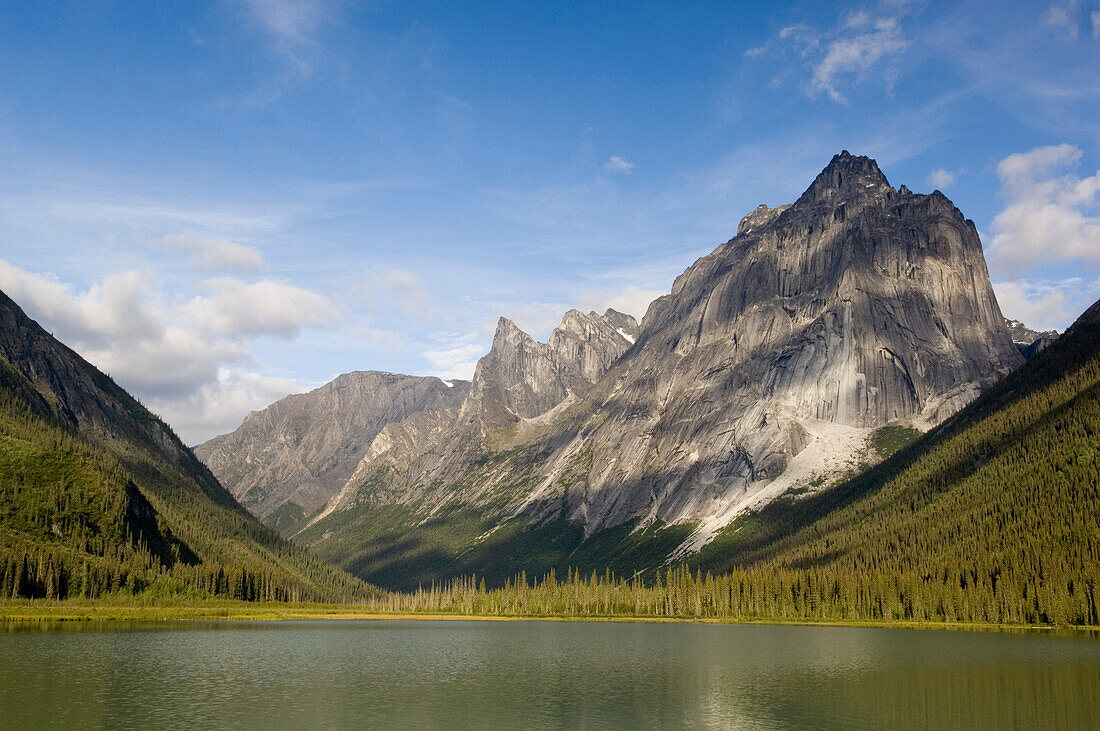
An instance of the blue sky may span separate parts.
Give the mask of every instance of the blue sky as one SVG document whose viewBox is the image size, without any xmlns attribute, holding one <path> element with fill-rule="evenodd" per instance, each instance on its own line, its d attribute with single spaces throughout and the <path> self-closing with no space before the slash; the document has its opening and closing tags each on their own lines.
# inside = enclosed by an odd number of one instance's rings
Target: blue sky
<svg viewBox="0 0 1100 731">
<path fill-rule="evenodd" d="M 940 187 L 980 229 L 1002 310 L 1035 326 L 1063 328 L 1100 294 L 1100 2 L 643 3 L 436 3 L 225 0 L 206 3 L 10 3 L 0 20 L 0 286 L 40 322 L 139 396 L 192 443 L 235 427 L 247 411 L 357 368 L 469 378 L 502 313 L 543 339 L 568 307 L 624 309 L 638 316 L 693 261 L 733 235 L 740 217 L 760 203 L 790 203 L 841 148 L 875 157 L 893 184 L 924 192 Z"/>
</svg>

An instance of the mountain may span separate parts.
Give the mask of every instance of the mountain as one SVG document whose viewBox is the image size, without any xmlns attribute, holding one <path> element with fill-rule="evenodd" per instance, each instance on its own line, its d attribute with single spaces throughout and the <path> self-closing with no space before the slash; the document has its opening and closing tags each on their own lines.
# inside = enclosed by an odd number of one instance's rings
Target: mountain
<svg viewBox="0 0 1100 731">
<path fill-rule="evenodd" d="M 169 428 L 105 375 L 31 321 L 11 299 L 0 292 L 0 596 L 96 596 L 112 592 L 207 593 L 246 599 L 353 600 L 371 595 L 375 590 L 278 536 L 245 511 Z"/>
<path fill-rule="evenodd" d="M 1025 359 L 1029 359 L 1053 343 L 1060 336 L 1056 330 L 1041 332 L 1030 329 L 1025 324 L 1018 320 L 1011 320 L 1006 317 L 1005 321 L 1012 339 L 1018 350 Z"/>
<path fill-rule="evenodd" d="M 290 532 L 318 513 L 348 480 L 374 438 L 386 424 L 403 421 L 415 412 L 438 410 L 458 406 L 469 391 L 469 382 L 368 371 L 345 374 L 309 393 L 291 395 L 262 410 L 250 413 L 235 432 L 213 438 L 195 448 L 195 453 L 240 502 L 263 522 L 279 530 Z"/>
<path fill-rule="evenodd" d="M 345 374 L 313 392 L 289 396 L 263 410 L 251 413 L 237 430 L 199 445 L 194 451 L 245 506 L 267 524 L 289 535 L 342 503 L 347 486 L 358 482 L 364 457 L 370 465 L 383 454 L 406 464 L 436 443 L 446 443 L 456 424 L 482 436 L 507 428 L 587 392 L 595 381 L 631 346 L 639 328 L 632 316 L 609 309 L 602 315 L 569 310 L 547 343 L 538 343 L 509 320 L 501 317 L 490 353 L 479 362 L 473 383 L 368 371 Z"/>
<path fill-rule="evenodd" d="M 1100 619 L 1100 305 L 1098 301 L 1062 336 L 950 420 L 873 469 L 812 497 L 777 500 L 754 514 L 740 517 L 690 561 L 695 568 L 721 572 L 736 568 L 759 569 L 762 576 L 779 576 L 794 569 L 817 587 L 801 586 L 810 594 L 824 586 L 834 616 L 1097 625 Z"/>
<path fill-rule="evenodd" d="M 951 416 L 1022 362 L 994 297 L 976 229 L 941 192 L 923 195 L 892 187 L 873 160 L 844 152 L 834 157 L 795 203 L 777 208 L 759 207 L 742 220 L 734 237 L 678 276 L 670 294 L 655 300 L 624 352 L 589 386 L 571 379 L 552 347 L 536 343 L 506 321 L 500 322 L 492 351 L 480 363 L 454 428 L 392 449 L 371 448 L 337 498 L 296 539 L 360 576 L 404 587 L 449 574 L 476 571 L 496 579 L 522 569 L 533 572 L 563 565 L 641 569 L 698 549 L 738 516 L 792 490 L 814 490 L 881 458 L 882 452 Z"/>
<path fill-rule="evenodd" d="M 387 424 L 373 441 L 351 477 L 310 525 L 360 500 L 364 483 L 385 490 L 397 477 L 405 484 L 456 485 L 452 477 L 469 469 L 471 459 L 527 437 L 550 415 L 583 397 L 602 376 L 633 344 L 639 330 L 635 318 L 608 308 L 604 315 L 569 310 L 546 343 L 539 343 L 506 318 L 500 318 L 490 352 L 478 361 L 468 394 L 458 408 L 420 412 L 400 423 Z M 475 501 L 493 492 L 472 484 L 467 496 Z"/>
<path fill-rule="evenodd" d="M 507 426 L 521 419 L 531 419 L 549 411 L 569 398 L 583 396 L 635 341 L 639 329 L 633 317 L 610 309 L 603 315 L 569 310 L 546 344 L 536 342 L 505 317 L 499 320 L 490 352 L 477 363 L 469 400 L 463 404 L 462 414 L 466 419 L 488 418 Z"/>
</svg>

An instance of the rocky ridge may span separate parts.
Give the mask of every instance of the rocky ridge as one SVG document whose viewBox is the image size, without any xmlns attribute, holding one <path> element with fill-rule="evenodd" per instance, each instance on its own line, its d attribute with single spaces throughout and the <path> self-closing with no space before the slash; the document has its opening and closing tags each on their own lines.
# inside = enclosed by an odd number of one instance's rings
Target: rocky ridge
<svg viewBox="0 0 1100 731">
<path fill-rule="evenodd" d="M 397 504 L 410 507 L 422 521 L 471 507 L 501 524 L 523 515 L 538 522 L 562 519 L 591 535 L 620 525 L 687 524 L 697 527 L 685 548 L 698 547 L 731 519 L 793 487 L 807 488 L 869 460 L 868 437 L 879 427 L 904 424 L 926 430 L 959 410 L 985 387 L 1021 363 L 994 296 L 976 229 L 941 192 L 924 195 L 891 186 L 873 160 L 844 152 L 836 156 L 795 203 L 777 208 L 760 207 L 741 220 L 738 235 L 692 265 L 649 309 L 632 343 L 587 390 L 572 388 L 583 369 L 562 368 L 562 358 L 502 320 L 491 352 L 481 363 L 455 429 L 426 443 L 370 452 L 328 512 Z M 307 538 L 324 553 L 325 523 L 321 520 Z"/>
<path fill-rule="evenodd" d="M 498 448 L 520 435 L 526 436 L 542 417 L 584 396 L 633 344 L 638 334 L 638 323 L 632 316 L 609 309 L 602 315 L 569 310 L 545 344 L 536 341 L 507 318 L 500 317 L 490 352 L 478 361 L 468 394 L 457 408 L 422 411 L 403 421 L 386 425 L 370 444 L 354 473 L 314 522 L 352 503 L 359 496 L 361 484 L 374 472 L 383 468 L 388 478 L 399 476 L 403 482 L 436 483 L 467 467 L 470 456 L 489 448 Z"/>
<path fill-rule="evenodd" d="M 1059 337 L 1060 333 L 1055 330 L 1040 332 L 1029 328 L 1022 321 L 1005 318 L 1005 322 L 1014 343 L 1023 357 L 1028 360 L 1051 344 Z"/>
<path fill-rule="evenodd" d="M 314 515 L 344 486 L 373 440 L 386 425 L 404 420 L 417 412 L 441 410 L 458 406 L 469 392 L 469 381 L 443 381 L 434 377 L 416 377 L 373 371 L 347 373 L 308 393 L 291 395 L 260 411 L 251 412 L 234 432 L 214 438 L 195 448 L 196 455 L 206 463 L 226 488 L 251 512 L 273 527 L 288 531 Z"/>
</svg>

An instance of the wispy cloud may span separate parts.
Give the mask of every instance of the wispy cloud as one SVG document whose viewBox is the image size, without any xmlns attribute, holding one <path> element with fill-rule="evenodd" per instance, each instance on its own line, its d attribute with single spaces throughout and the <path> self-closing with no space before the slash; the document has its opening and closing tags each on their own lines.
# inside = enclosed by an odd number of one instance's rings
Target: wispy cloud
<svg viewBox="0 0 1100 731">
<path fill-rule="evenodd" d="M 814 67 L 810 88 L 815 92 L 823 92 L 836 102 L 847 103 L 847 98 L 838 88 L 843 80 L 855 77 L 858 82 L 887 59 L 896 55 L 906 48 L 908 42 L 902 35 L 898 19 L 894 17 L 880 19 L 873 22 L 861 15 L 859 22 L 846 24 L 846 28 L 859 31 L 853 35 L 840 37 L 828 44 L 825 55 Z"/>
<path fill-rule="evenodd" d="M 604 171 L 608 173 L 629 173 L 636 165 L 619 156 L 612 156 L 603 166 Z"/>
<path fill-rule="evenodd" d="M 929 186 L 936 189 L 945 190 L 951 187 L 957 181 L 957 174 L 940 167 L 930 173 L 926 181 Z"/>
<path fill-rule="evenodd" d="M 1052 5 L 1046 14 L 1044 21 L 1045 25 L 1063 33 L 1066 40 L 1078 40 L 1082 19 L 1081 4 L 1079 0 L 1070 0 L 1070 2 Z M 1100 14 L 1099 10 L 1092 15 Z"/>
<path fill-rule="evenodd" d="M 586 311 L 593 310 L 601 313 L 610 308 L 634 316 L 637 320 L 641 321 L 653 300 L 669 292 L 665 290 L 652 289 L 636 286 L 628 286 L 616 291 L 590 290 L 582 293 L 577 297 L 578 308 Z"/>
<path fill-rule="evenodd" d="M 368 303 L 372 311 L 394 311 L 404 318 L 423 325 L 440 320 L 448 320 L 447 314 L 436 296 L 431 293 L 421 278 L 409 270 L 401 268 L 390 268 L 382 269 L 368 268 L 357 287 Z"/>
<path fill-rule="evenodd" d="M 316 45 L 315 34 L 322 23 L 330 16 L 334 9 L 334 3 L 323 0 L 241 0 L 250 17 L 268 33 L 276 50 L 287 59 L 294 71 L 301 76 L 309 76 L 312 72 L 314 63 L 307 51 Z"/>
<path fill-rule="evenodd" d="M 885 2 L 874 13 L 864 10 L 846 15 L 832 28 L 821 30 L 806 23 L 799 23 L 783 27 L 772 41 L 746 51 L 746 57 L 760 57 L 785 49 L 793 49 L 796 55 L 787 62 L 810 70 L 810 77 L 802 85 L 811 98 L 823 94 L 839 104 L 848 104 L 845 88 L 877 76 L 888 83 L 894 74 L 893 63 L 911 44 L 901 26 L 905 3 Z M 772 77 L 772 86 L 782 86 L 785 71 Z"/>
<path fill-rule="evenodd" d="M 194 266 L 200 270 L 210 272 L 240 270 L 266 270 L 268 266 L 259 249 L 239 244 L 223 239 L 192 234 L 174 234 L 161 238 L 157 243 L 162 246 L 191 254 Z"/>
<path fill-rule="evenodd" d="M 421 353 L 429 365 L 429 373 L 445 379 L 471 379 L 477 362 L 488 350 L 488 344 L 483 333 L 475 332 L 462 333 L 444 332 L 433 335 L 434 345 Z"/>
</svg>

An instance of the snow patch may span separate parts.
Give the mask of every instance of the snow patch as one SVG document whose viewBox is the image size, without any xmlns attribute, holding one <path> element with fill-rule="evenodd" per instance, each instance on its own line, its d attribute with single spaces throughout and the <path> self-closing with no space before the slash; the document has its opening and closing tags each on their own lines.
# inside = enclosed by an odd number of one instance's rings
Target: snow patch
<svg viewBox="0 0 1100 731">
<path fill-rule="evenodd" d="M 621 336 L 631 344 L 633 345 L 636 339 L 627 333 L 621 328 L 616 328 L 617 333 Z"/>
<path fill-rule="evenodd" d="M 698 551 L 714 537 L 716 533 L 740 515 L 757 509 L 795 487 L 810 488 L 813 482 L 822 478 L 836 478 L 856 467 L 867 448 L 867 441 L 873 429 L 852 427 L 814 419 L 800 421 L 813 440 L 789 462 L 787 469 L 772 482 L 760 482 L 750 487 L 743 498 L 720 505 L 712 515 L 702 517 L 701 523 L 671 555 L 669 561 L 673 562 Z"/>
<path fill-rule="evenodd" d="M 453 388 L 455 384 L 451 381 L 443 380 L 442 383 L 448 388 Z"/>
</svg>

